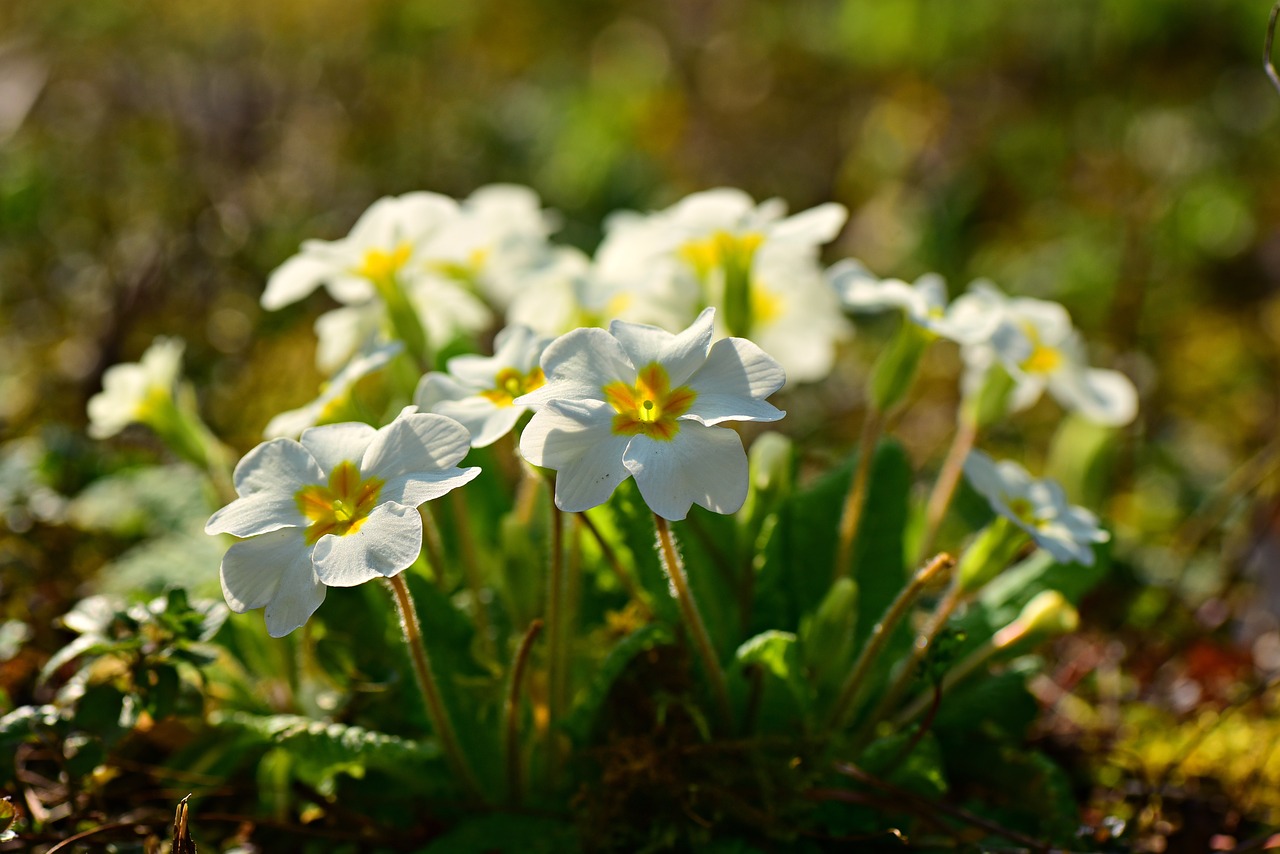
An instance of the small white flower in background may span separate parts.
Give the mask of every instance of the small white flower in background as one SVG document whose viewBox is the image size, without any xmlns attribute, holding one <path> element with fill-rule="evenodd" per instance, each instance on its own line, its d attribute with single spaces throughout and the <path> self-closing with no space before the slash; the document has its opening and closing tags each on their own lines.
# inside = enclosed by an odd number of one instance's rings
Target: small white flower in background
<svg viewBox="0 0 1280 854">
<path fill-rule="evenodd" d="M 345 238 L 333 241 L 305 240 L 300 252 L 272 273 L 261 300 L 264 308 L 277 309 L 301 299 L 322 285 L 344 306 L 323 316 L 317 323 L 317 363 L 324 371 L 332 371 L 358 353 L 388 339 L 387 308 L 395 312 L 405 300 L 434 349 L 461 335 L 471 335 L 489 326 L 493 316 L 487 303 L 504 308 L 519 289 L 527 272 L 545 263 L 552 251 L 546 239 L 552 225 L 532 190 L 507 184 L 480 188 L 462 203 L 436 193 L 418 192 L 378 200 L 362 215 Z"/>
<path fill-rule="evenodd" d="M 845 207 L 831 202 L 786 218 L 784 204 L 776 199 L 757 204 L 746 194 L 736 189 L 718 189 L 690 195 L 670 208 L 644 216 L 632 213 L 614 214 L 606 224 L 607 234 L 596 256 L 595 273 L 604 284 L 641 281 L 640 289 L 672 307 L 686 323 L 701 306 L 717 307 L 720 327 L 729 334 L 773 339 L 770 348 L 793 337 L 788 330 L 804 328 L 812 338 L 801 348 L 777 349 L 776 356 L 794 380 L 820 379 L 833 364 L 835 342 L 849 334 L 848 322 L 834 308 L 834 299 L 814 284 L 820 279 L 819 246 L 833 239 L 848 218 Z M 769 328 L 776 325 L 779 332 L 771 337 Z"/>
<path fill-rule="evenodd" d="M 827 376 L 835 364 L 837 344 L 851 337 L 852 329 L 840 310 L 839 302 L 818 264 L 788 257 L 788 253 L 764 248 L 757 255 L 753 266 L 749 300 L 751 317 L 750 338 L 779 362 L 790 379 L 797 382 L 817 381 Z M 717 336 L 730 336 L 733 332 L 723 324 L 723 312 L 717 312 Z"/>
<path fill-rule="evenodd" d="M 457 214 L 435 233 L 423 248 L 422 254 L 430 270 L 472 285 L 494 308 L 505 309 L 522 288 L 525 275 L 541 264 L 552 251 L 547 239 L 553 228 L 553 218 L 542 209 L 538 194 L 525 186 L 497 184 L 479 188 L 461 203 Z"/>
<path fill-rule="evenodd" d="M 550 340 L 523 326 L 508 326 L 495 337 L 493 357 L 468 355 L 455 357 L 447 362 L 447 373 L 432 372 L 423 377 L 414 396 L 414 403 L 423 411 L 434 412 L 457 420 L 470 430 L 472 447 L 488 446 L 512 429 L 529 407 L 514 404 L 515 399 L 542 386 L 545 380 L 538 361 Z"/>
<path fill-rule="evenodd" d="M 941 276 L 932 273 L 923 275 L 910 284 L 898 279 L 878 279 L 856 260 L 848 259 L 831 266 L 827 274 L 844 307 L 855 312 L 872 312 L 900 308 L 907 320 L 937 336 L 963 344 L 978 344 L 989 341 L 1000 321 L 1000 313 L 986 311 L 975 301 L 963 297 L 948 305 L 945 281 Z"/>
<path fill-rule="evenodd" d="M 354 358 L 325 384 L 319 396 L 305 406 L 279 414 L 270 420 L 264 430 L 264 438 L 290 437 L 295 439 L 307 428 L 333 420 L 347 401 L 352 390 L 358 382 L 388 364 L 392 358 L 403 350 L 403 345 L 397 341 Z"/>
<path fill-rule="evenodd" d="M 998 317 L 999 321 L 988 342 L 975 345 L 964 353 L 966 364 L 965 392 L 975 391 L 991 365 L 999 361 L 1016 383 L 1009 402 L 1012 411 L 1020 411 L 1035 404 L 1046 389 L 1064 408 L 1075 411 L 1095 423 L 1110 426 L 1122 426 L 1134 420 L 1138 406 L 1137 392 L 1131 380 L 1118 371 L 1089 368 L 1083 339 L 1073 327 L 1069 314 L 1061 304 L 1030 298 L 1009 298 L 988 282 L 977 282 L 957 303 L 965 301 L 972 313 Z"/>
<path fill-rule="evenodd" d="M 304 430 L 299 441 L 280 437 L 257 446 L 240 461 L 233 476 L 238 498 L 212 515 L 205 527 L 206 534 L 229 534 L 243 539 L 230 547 L 221 564 L 221 581 L 226 602 L 238 613 L 263 607 L 269 633 L 278 638 L 303 625 L 324 600 L 326 586 L 352 587 L 373 578 L 394 576 L 414 563 L 422 547 L 422 523 L 416 507 L 472 480 L 481 470 L 456 466 L 470 448 L 469 435 L 463 426 L 441 415 L 419 413 L 409 406 L 391 424 L 377 430 L 367 424 L 343 423 Z"/>
<path fill-rule="evenodd" d="M 541 334 L 554 337 L 583 326 L 603 326 L 615 319 L 679 329 L 686 324 L 686 311 L 673 304 L 668 295 L 645 289 L 654 282 L 643 278 L 606 281 L 600 277 L 589 258 L 578 250 L 561 246 L 539 266 L 528 271 L 518 293 L 512 300 L 507 312 L 507 324 L 526 326 Z"/>
<path fill-rule="evenodd" d="M 1095 559 L 1092 544 L 1109 541 L 1110 535 L 1099 527 L 1097 517 L 1086 509 L 1069 504 L 1060 485 L 1050 479 L 1035 479 L 1020 465 L 1011 461 L 996 462 L 980 451 L 971 451 L 964 464 L 965 476 L 974 489 L 986 498 L 994 510 L 1026 532 L 1058 561 L 1092 565 Z"/>
<path fill-rule="evenodd" d="M 557 470 L 555 503 L 562 510 L 576 513 L 606 502 L 621 481 L 633 476 L 642 496 L 652 511 L 669 520 L 683 520 L 694 503 L 718 513 L 733 513 L 741 507 L 747 494 L 748 460 L 737 432 L 719 425 L 729 420 L 776 421 L 786 414 L 764 400 L 785 384 L 783 368 L 754 344 L 742 338 L 723 339 L 712 345 L 715 309 L 704 309 L 692 326 L 677 335 L 649 326 L 616 321 L 607 330 L 586 327 L 566 334 L 549 345 L 541 358 L 547 384 L 515 401 L 517 405 L 535 406 L 536 413 L 521 435 L 520 451 L 531 463 Z"/>
<path fill-rule="evenodd" d="M 429 341 L 444 344 L 459 335 L 473 335 L 489 327 L 493 316 L 483 304 L 458 284 L 440 279 L 427 278 L 410 284 L 405 290 L 408 303 L 424 329 Z M 359 305 L 343 306 L 322 314 L 315 323 L 317 339 L 316 364 L 323 372 L 332 372 L 362 352 L 373 350 L 388 340 L 391 335 L 385 311 L 379 302 L 373 301 Z"/>
<path fill-rule="evenodd" d="M 322 284 L 338 302 L 351 305 L 368 302 L 377 296 L 376 283 L 392 276 L 411 277 L 423 269 L 422 248 L 433 235 L 459 214 L 455 200 L 435 193 L 417 192 L 379 199 L 362 214 L 346 237 L 335 241 L 305 240 L 300 251 L 272 273 L 261 299 L 264 309 L 275 310 L 304 298 Z"/>
<path fill-rule="evenodd" d="M 110 366 L 103 375 L 103 390 L 89 400 L 87 408 L 90 421 L 88 432 L 93 438 L 104 439 L 113 436 L 134 422 L 159 427 L 169 420 L 174 409 L 181 372 L 182 357 L 185 345 L 181 339 L 157 337 L 137 363 L 123 363 Z"/>
</svg>

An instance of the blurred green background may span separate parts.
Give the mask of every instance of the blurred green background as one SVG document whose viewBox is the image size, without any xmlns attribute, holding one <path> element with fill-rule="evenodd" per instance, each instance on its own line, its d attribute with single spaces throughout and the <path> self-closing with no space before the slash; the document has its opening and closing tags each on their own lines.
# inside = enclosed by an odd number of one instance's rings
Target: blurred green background
<svg viewBox="0 0 1280 854">
<path fill-rule="evenodd" d="M 563 219 L 559 239 L 591 250 L 609 211 L 663 207 L 689 192 L 725 184 L 787 200 L 795 211 L 831 199 L 850 207 L 852 219 L 827 258 L 857 256 L 882 276 L 942 272 L 955 293 L 974 277 L 989 277 L 1009 292 L 1062 300 L 1091 339 L 1093 362 L 1125 370 L 1142 389 L 1144 408 L 1109 514 L 1136 535 L 1166 533 L 1276 432 L 1276 341 L 1280 334 L 1280 233 L 1275 229 L 1280 99 L 1260 67 L 1268 4 L 1220 0 L 975 0 L 649 2 L 348 0 L 204 0 L 7 0 L 0 16 L 0 438 L 41 435 L 66 445 L 61 490 L 69 494 L 93 476 L 92 452 L 76 438 L 105 366 L 137 357 L 156 333 L 183 335 L 208 420 L 234 447 L 247 449 L 271 414 L 310 399 L 316 387 L 309 320 L 323 308 L 324 296 L 269 316 L 256 305 L 267 274 L 308 237 L 338 238 L 376 197 L 425 188 L 459 197 L 496 180 L 530 184 Z M 947 438 L 951 403 L 939 401 L 915 442 L 921 454 L 938 452 Z M 837 377 L 823 394 L 837 400 L 849 384 Z M 1044 425 L 1059 417 L 1048 402 L 1037 410 Z"/>
</svg>

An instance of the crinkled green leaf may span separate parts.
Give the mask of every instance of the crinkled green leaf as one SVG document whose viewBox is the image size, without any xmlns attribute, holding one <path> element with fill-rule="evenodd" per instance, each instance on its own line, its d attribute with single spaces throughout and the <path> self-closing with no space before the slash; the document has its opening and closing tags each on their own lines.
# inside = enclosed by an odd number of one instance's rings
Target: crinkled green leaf
<svg viewBox="0 0 1280 854">
<path fill-rule="evenodd" d="M 227 730 L 252 733 L 260 738 L 263 743 L 288 754 L 296 777 L 321 791 L 331 790 L 334 779 L 339 773 L 361 778 L 366 769 L 375 769 L 403 778 L 428 773 L 431 765 L 441 754 L 435 741 L 417 741 L 338 723 L 326 723 L 295 715 L 262 716 L 239 712 L 214 716 L 214 725 Z"/>
<path fill-rule="evenodd" d="M 68 518 L 71 524 L 83 530 L 108 532 L 120 536 L 137 536 L 181 529 L 193 520 L 203 521 L 210 515 L 204 475 L 186 463 L 128 470 L 99 479 L 85 489 L 71 501 L 68 507 Z"/>
</svg>

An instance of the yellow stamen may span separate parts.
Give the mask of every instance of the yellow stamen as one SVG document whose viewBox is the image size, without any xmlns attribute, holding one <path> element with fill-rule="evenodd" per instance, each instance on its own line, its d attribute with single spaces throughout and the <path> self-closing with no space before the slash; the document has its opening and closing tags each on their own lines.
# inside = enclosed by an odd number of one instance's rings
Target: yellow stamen
<svg viewBox="0 0 1280 854">
<path fill-rule="evenodd" d="M 366 252 L 361 265 L 353 270 L 355 274 L 376 282 L 390 278 L 399 272 L 409 260 L 412 253 L 412 247 L 406 243 L 401 243 L 389 252 L 378 249 L 371 249 Z"/>
<path fill-rule="evenodd" d="M 325 534 L 345 535 L 356 532 L 378 503 L 378 498 L 384 482 L 376 477 L 362 479 L 356 464 L 345 460 L 334 469 L 330 476 L 328 485 L 314 484 L 304 487 L 295 494 L 295 500 L 300 511 L 311 523 L 305 531 L 305 541 L 312 546 Z"/>
<path fill-rule="evenodd" d="M 622 381 L 611 382 L 602 389 L 606 399 L 618 414 L 613 417 L 612 431 L 619 435 L 643 435 L 669 442 L 680 431 L 678 418 L 689 410 L 697 397 L 696 392 L 684 385 L 671 390 L 669 376 L 661 365 L 653 363 L 640 370 L 634 387 Z"/>
<path fill-rule="evenodd" d="M 703 239 L 690 241 L 682 246 L 676 254 L 692 266 L 698 276 L 705 279 L 717 266 L 727 269 L 732 267 L 741 270 L 749 269 L 756 251 L 764 240 L 764 236 L 756 232 L 734 234 L 724 230 L 720 230 Z"/>
<path fill-rule="evenodd" d="M 540 367 L 534 367 L 527 375 L 514 368 L 505 368 L 496 375 L 494 387 L 479 394 L 500 407 L 510 407 L 515 398 L 532 391 L 545 384 L 545 377 Z"/>
</svg>

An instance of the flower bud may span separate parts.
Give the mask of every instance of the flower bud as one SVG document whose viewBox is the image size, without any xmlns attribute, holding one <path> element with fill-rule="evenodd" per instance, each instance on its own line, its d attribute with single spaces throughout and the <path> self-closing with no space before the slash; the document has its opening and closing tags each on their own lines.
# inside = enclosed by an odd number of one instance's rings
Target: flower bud
<svg viewBox="0 0 1280 854">
<path fill-rule="evenodd" d="M 1034 636 L 1050 636 L 1069 633 L 1077 630 L 1079 623 L 1078 611 L 1058 590 L 1046 590 L 1033 597 L 1024 607 L 1018 618 L 993 636 L 993 646 L 997 649 L 1004 649 L 1021 640 Z"/>
</svg>

